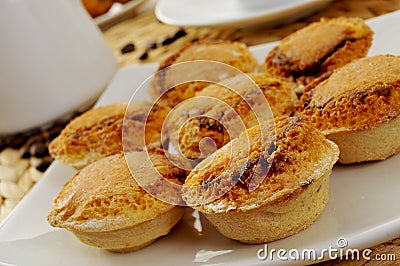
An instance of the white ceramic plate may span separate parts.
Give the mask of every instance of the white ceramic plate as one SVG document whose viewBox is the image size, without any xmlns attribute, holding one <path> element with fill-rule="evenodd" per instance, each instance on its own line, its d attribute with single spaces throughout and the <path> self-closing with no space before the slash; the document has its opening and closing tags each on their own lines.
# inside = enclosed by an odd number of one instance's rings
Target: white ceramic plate
<svg viewBox="0 0 400 266">
<path fill-rule="evenodd" d="M 113 24 L 115 22 L 126 16 L 128 16 L 135 12 L 137 8 L 138 8 L 146 1 L 144 0 L 130 0 L 130 1 L 124 4 L 118 3 L 114 3 L 110 9 L 105 13 L 101 15 L 94 18 L 95 23 L 100 27 L 103 28 Z"/>
<path fill-rule="evenodd" d="M 168 24 L 182 26 L 209 26 L 213 25 L 222 26 L 235 26 L 242 27 L 249 26 L 261 23 L 270 24 L 282 23 L 296 20 L 300 18 L 311 14 L 321 9 L 329 4 L 332 0 L 265 0 L 260 2 L 260 0 L 170 0 L 159 0 L 156 6 L 155 13 L 158 19 L 163 22 Z M 260 3 L 252 3 L 257 1 Z"/>
<path fill-rule="evenodd" d="M 0 262 L 18 265 L 196 265 L 277 265 L 278 261 L 260 261 L 257 257 L 257 251 L 265 245 L 246 245 L 227 239 L 216 232 L 203 217 L 200 218 L 203 232 L 198 232 L 199 226 L 189 209 L 184 218 L 169 235 L 160 239 L 150 246 L 139 251 L 127 254 L 116 254 L 90 247 L 83 244 L 67 231 L 51 228 L 46 221 L 46 215 L 54 198 L 67 180 L 73 175 L 74 170 L 55 161 L 42 178 L 0 226 Z M 293 236 L 269 244 L 269 249 L 314 249 L 319 251 L 330 246 L 335 248 L 337 238 L 342 237 L 347 239 L 349 248 L 357 248 L 361 249 L 400 236 L 400 206 L 399 202 L 400 186 L 400 153 L 384 161 L 350 166 L 335 166 L 331 177 L 330 198 L 326 208 L 316 222 L 309 228 Z M 99 101 L 98 105 L 129 99 L 133 91 L 156 69 L 157 65 L 147 65 L 126 67 L 119 71 Z M 369 23 L 376 33 L 370 55 L 388 53 L 400 55 L 400 35 L 399 12 L 370 20 Z M 255 55 L 261 60 L 276 43 L 272 43 L 251 48 Z M 282 264 L 305 264 L 298 261 L 281 261 Z M 140 91 L 140 97 L 147 97 L 146 91 Z"/>
</svg>

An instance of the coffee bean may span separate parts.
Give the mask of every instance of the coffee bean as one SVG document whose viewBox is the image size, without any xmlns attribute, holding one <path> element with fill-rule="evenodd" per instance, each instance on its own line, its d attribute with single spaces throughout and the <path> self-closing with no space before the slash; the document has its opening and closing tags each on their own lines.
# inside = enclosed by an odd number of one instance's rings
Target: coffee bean
<svg viewBox="0 0 400 266">
<path fill-rule="evenodd" d="M 127 44 L 120 49 L 122 50 L 120 50 L 122 54 L 133 52 L 135 49 L 135 47 L 133 43 L 129 43 Z"/>
<path fill-rule="evenodd" d="M 174 42 L 176 40 L 171 37 L 169 37 L 167 38 L 161 42 L 162 47 L 163 46 L 168 45 Z"/>
<path fill-rule="evenodd" d="M 51 130 L 49 130 L 48 134 L 49 132 L 49 139 L 50 141 L 57 137 L 60 134 L 64 127 L 64 125 L 58 125 L 54 126 Z"/>
<path fill-rule="evenodd" d="M 187 35 L 186 31 L 182 29 L 181 29 L 175 33 L 172 37 L 169 37 L 164 40 L 163 40 L 161 44 L 164 46 L 164 45 L 168 45 L 174 42 L 180 38 L 181 38 Z"/>
<path fill-rule="evenodd" d="M 30 150 L 29 152 L 30 147 L 27 145 L 25 145 L 21 147 L 19 151 L 20 157 L 24 159 L 27 159 L 31 157 Z"/>
<path fill-rule="evenodd" d="M 10 138 L 8 146 L 14 149 L 18 149 L 27 141 L 28 137 L 25 135 L 21 134 L 17 134 Z"/>
<path fill-rule="evenodd" d="M 139 58 L 140 60 L 144 60 L 148 58 L 148 53 L 146 50 Z"/>
<path fill-rule="evenodd" d="M 42 132 L 35 134 L 29 137 L 29 138 L 25 145 L 27 145 L 29 147 L 33 145 L 35 143 L 44 143 L 46 142 L 46 138 L 43 134 Z"/>
<path fill-rule="evenodd" d="M 38 158 L 42 158 L 48 155 L 48 150 L 46 146 L 43 142 L 36 142 L 31 145 L 30 150 L 29 150 L 31 155 Z"/>
<path fill-rule="evenodd" d="M 5 137 L 0 137 L 0 152 L 5 149 L 8 145 L 8 139 L 4 138 Z"/>
<path fill-rule="evenodd" d="M 53 160 L 49 157 L 45 158 L 36 166 L 36 168 L 37 170 L 41 172 L 45 172 L 50 165 L 51 165 L 52 161 Z"/>
<path fill-rule="evenodd" d="M 176 40 L 187 35 L 186 31 L 183 29 L 181 29 L 175 33 L 174 37 Z"/>
<path fill-rule="evenodd" d="M 157 47 L 157 43 L 155 42 L 149 42 L 146 46 L 146 50 L 156 49 Z"/>
</svg>

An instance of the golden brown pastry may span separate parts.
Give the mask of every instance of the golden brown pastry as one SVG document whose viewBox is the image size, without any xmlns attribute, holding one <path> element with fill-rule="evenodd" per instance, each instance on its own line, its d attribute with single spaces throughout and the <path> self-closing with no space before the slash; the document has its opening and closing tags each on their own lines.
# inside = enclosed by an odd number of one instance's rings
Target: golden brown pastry
<svg viewBox="0 0 400 266">
<path fill-rule="evenodd" d="M 366 55 L 372 42 L 373 33 L 361 18 L 352 18 L 340 17 L 330 19 L 326 18 L 322 18 L 320 22 L 316 22 L 284 38 L 268 55 L 265 61 L 266 71 L 276 76 L 289 79 L 295 81 L 299 86 L 298 92 L 301 93 L 305 85 L 311 82 L 313 79 L 331 71 L 348 63 L 355 59 L 363 57 Z"/>
<path fill-rule="evenodd" d="M 51 142 L 49 146 L 49 153 L 56 159 L 75 168 L 79 169 L 97 160 L 116 153 L 122 152 L 123 148 L 122 141 L 122 134 L 124 128 L 124 146 L 127 151 L 141 151 L 147 145 L 156 145 L 161 146 L 161 132 L 162 124 L 169 111 L 170 108 L 159 105 L 152 106 L 149 102 L 143 101 L 130 103 L 125 122 L 123 126 L 125 114 L 128 106 L 126 102 L 117 103 L 93 109 L 88 111 L 71 121 L 56 139 Z"/>
<path fill-rule="evenodd" d="M 136 181 L 136 173 L 140 173 L 140 178 L 152 178 L 150 169 L 145 159 L 144 152 L 131 152 L 127 158 L 141 163 L 135 164 L 135 179 L 131 174 L 122 154 L 113 155 L 102 159 L 86 167 L 76 174 L 63 188 L 55 199 L 47 216 L 48 221 L 52 226 L 67 229 L 76 235 L 83 243 L 100 248 L 118 252 L 130 252 L 144 247 L 155 241 L 158 237 L 168 234 L 171 229 L 183 216 L 185 208 L 180 206 L 176 206 L 157 199 L 145 191 Z M 158 149 L 149 151 L 149 158 L 160 175 L 169 181 L 181 185 L 188 172 L 172 164 L 165 156 L 164 151 Z M 188 167 L 184 162 L 173 156 L 168 155 L 173 157 L 175 165 L 178 162 Z"/>
<path fill-rule="evenodd" d="M 198 70 L 203 80 L 216 81 L 235 75 L 240 71 L 246 72 L 253 72 L 257 66 L 256 60 L 245 44 L 237 42 L 232 42 L 225 40 L 202 40 L 184 46 L 180 51 L 166 59 L 166 61 L 160 65 L 158 74 L 155 75 L 148 91 L 154 100 L 161 96 L 161 101 L 172 107 L 184 100 L 194 96 L 196 92 L 210 84 L 206 82 L 195 81 L 175 86 L 187 75 L 195 78 L 189 80 L 196 79 L 196 75 L 192 75 Z M 193 68 L 183 67 L 182 70 L 177 70 L 175 74 L 169 67 L 177 64 L 194 60 L 210 60 L 220 62 L 234 67 L 238 69 L 227 70 L 215 69 L 215 66 L 207 67 L 199 71 L 197 64 Z M 173 89 L 169 90 L 172 83 Z"/>
<path fill-rule="evenodd" d="M 358 162 L 378 160 L 382 160 L 396 153 L 400 150 L 400 98 L 400 58 L 392 55 L 381 55 L 357 60 L 335 71 L 329 78 L 314 86 L 308 87 L 300 101 L 299 112 L 309 117 L 313 124 L 321 130 L 325 135 L 340 147 L 340 157 L 339 162 L 348 164 Z"/>
<path fill-rule="evenodd" d="M 205 157 L 216 149 L 220 148 L 247 128 L 251 127 L 260 123 L 260 119 L 272 118 L 272 116 L 291 115 L 294 111 L 295 105 L 297 102 L 297 97 L 293 89 L 290 84 L 262 73 L 241 75 L 222 81 L 223 84 L 235 90 L 235 92 L 227 88 L 217 84 L 208 86 L 195 95 L 199 97 L 208 97 L 201 101 L 195 101 L 189 100 L 175 108 L 166 123 L 171 144 L 176 148 L 179 148 L 184 156 L 191 159 L 196 159 L 200 157 Z M 255 106 L 260 99 L 256 97 L 264 98 L 264 107 L 261 102 L 258 106 L 262 108 L 261 112 L 257 112 L 251 109 L 249 103 Z M 205 142 L 207 137 L 214 140 L 215 145 Z M 249 78 L 254 82 L 253 84 L 249 84 Z M 242 122 L 245 127 L 240 127 Z M 250 101 L 246 104 L 246 98 Z"/>
<path fill-rule="evenodd" d="M 292 235 L 310 226 L 317 218 L 323 210 L 328 200 L 329 188 L 329 176 L 339 154 L 339 149 L 334 143 L 328 140 L 306 120 L 298 117 L 291 118 L 282 117 L 275 120 L 276 129 L 272 120 L 259 126 L 252 127 L 220 149 L 212 156 L 208 157 L 195 167 L 187 178 L 182 189 L 184 200 L 192 207 L 202 212 L 217 230 L 226 237 L 246 243 L 263 243 L 272 241 Z"/>
</svg>

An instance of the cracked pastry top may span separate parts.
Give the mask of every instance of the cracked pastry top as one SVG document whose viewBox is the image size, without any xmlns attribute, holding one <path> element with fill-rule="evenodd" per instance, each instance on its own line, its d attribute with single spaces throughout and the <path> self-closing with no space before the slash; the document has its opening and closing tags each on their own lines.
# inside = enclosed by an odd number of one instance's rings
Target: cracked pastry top
<svg viewBox="0 0 400 266">
<path fill-rule="evenodd" d="M 185 181 L 183 188 L 183 199 L 192 207 L 204 213 L 209 214 L 245 212 L 256 209 L 290 199 L 304 190 L 311 184 L 330 172 L 338 157 L 338 148 L 334 143 L 328 140 L 314 127 L 305 119 L 298 117 L 280 117 L 275 120 L 275 126 L 272 120 L 259 126 L 255 126 L 249 129 L 220 149 L 213 155 L 208 157 L 194 168 Z M 247 145 L 249 145 L 249 152 L 246 154 Z M 260 136 L 264 131 L 265 137 Z M 225 188 L 231 188 L 227 192 Z M 259 165 L 258 170 L 255 165 Z"/>
<path fill-rule="evenodd" d="M 191 69 L 184 68 L 176 74 L 180 77 L 174 77 L 175 73 L 169 69 L 170 66 L 185 62 L 196 60 L 210 60 L 226 64 L 235 68 L 229 71 L 223 70 L 220 74 L 218 69 L 205 68 L 201 73 L 202 79 L 209 77 L 207 80 L 216 80 L 219 76 L 227 78 L 236 74 L 240 71 L 247 73 L 254 71 L 258 64 L 256 60 L 248 48 L 244 43 L 227 41 L 228 40 L 202 40 L 185 45 L 181 50 L 168 58 L 161 64 L 152 81 L 149 88 L 149 93 L 152 98 L 156 99 L 161 96 L 160 101 L 172 107 L 176 106 L 180 102 L 194 96 L 196 92 L 210 84 L 208 82 L 198 81 L 187 82 L 180 85 L 176 85 L 176 81 L 189 74 L 195 80 L 200 79 L 192 74 L 199 70 L 195 66 Z M 170 91 L 171 83 L 173 88 Z"/>
<path fill-rule="evenodd" d="M 264 73 L 252 73 L 247 75 L 239 75 L 225 80 L 221 82 L 224 86 L 217 84 L 210 85 L 196 93 L 197 100 L 193 101 L 189 100 L 176 107 L 171 113 L 171 118 L 167 120 L 166 125 L 171 144 L 180 149 L 184 156 L 193 159 L 199 158 L 202 155 L 200 149 L 200 142 L 203 141 L 203 156 L 213 151 L 214 145 L 206 145 L 205 138 L 211 138 L 215 144 L 215 148 L 220 148 L 247 128 L 249 128 L 257 124 L 262 120 L 273 116 L 290 115 L 294 112 L 295 105 L 297 101 L 297 97 L 290 83 L 271 77 Z M 253 108 L 258 108 L 261 112 L 255 112 Z M 239 126 L 242 122 L 244 127 Z M 251 108 L 249 104 L 253 104 Z"/>
<path fill-rule="evenodd" d="M 142 151 L 145 145 L 161 145 L 161 130 L 163 121 L 169 112 L 169 108 L 161 105 L 153 105 L 149 102 L 145 101 L 137 101 L 129 104 L 129 109 L 127 102 L 120 102 L 92 109 L 75 118 L 62 130 L 61 134 L 50 143 L 49 150 L 51 156 L 60 161 L 75 168 L 79 169 L 97 160 L 123 151 L 122 134 L 129 136 L 124 139 L 124 147 L 130 151 Z"/>
<path fill-rule="evenodd" d="M 266 71 L 274 75 L 292 80 L 300 86 L 299 92 L 301 87 L 310 83 L 313 79 L 331 71 L 348 63 L 355 59 L 363 57 L 366 55 L 372 42 L 373 32 L 361 18 L 345 17 L 337 18 L 323 18 L 318 22 L 313 23 L 284 38 L 267 56 L 265 62 Z"/>
<path fill-rule="evenodd" d="M 301 98 L 299 104 L 299 111 L 309 117 L 313 124 L 321 130 L 324 134 L 328 135 L 332 133 L 370 129 L 395 118 L 400 115 L 400 57 L 391 55 L 379 55 L 367 58 L 359 59 L 339 69 L 335 70 L 331 76 L 318 84 L 308 87 Z"/>
<path fill-rule="evenodd" d="M 185 208 L 167 203 L 156 198 L 145 191 L 137 182 L 138 174 L 152 179 L 151 172 L 146 166 L 145 158 L 150 161 L 161 176 L 170 182 L 181 185 L 189 172 L 176 166 L 175 164 L 187 166 L 185 162 L 174 156 L 168 155 L 174 159 L 174 164 L 169 161 L 165 155 L 166 152 L 158 148 L 150 148 L 148 156 L 144 156 L 145 152 L 135 152 L 129 153 L 129 159 L 142 162 L 135 165 L 135 176 L 132 175 L 123 154 L 115 154 L 97 161 L 87 166 L 72 177 L 55 198 L 47 216 L 47 219 L 51 226 L 67 229 L 76 235 L 82 242 L 96 247 L 119 252 L 126 252 L 135 250 L 147 245 L 162 235 L 166 235 L 170 230 L 181 218 Z M 158 181 L 153 182 L 156 186 L 163 187 L 164 179 L 154 179 Z"/>
</svg>

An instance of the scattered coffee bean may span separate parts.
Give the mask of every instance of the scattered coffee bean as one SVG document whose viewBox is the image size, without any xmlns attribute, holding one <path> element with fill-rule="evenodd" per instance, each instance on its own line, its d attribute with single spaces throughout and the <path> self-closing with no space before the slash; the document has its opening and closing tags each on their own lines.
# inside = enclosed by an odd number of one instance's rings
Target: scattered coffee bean
<svg viewBox="0 0 400 266">
<path fill-rule="evenodd" d="M 30 150 L 29 152 L 30 147 L 27 145 L 25 145 L 21 147 L 19 151 L 20 155 L 21 158 L 26 159 L 30 158 L 31 157 Z"/>
<path fill-rule="evenodd" d="M 18 134 L 10 138 L 8 145 L 10 147 L 14 149 L 18 149 L 27 141 L 28 137 L 26 135 L 22 134 Z"/>
<path fill-rule="evenodd" d="M 60 134 L 64 127 L 64 125 L 56 125 L 48 132 L 49 134 L 49 139 L 50 141 L 57 137 Z"/>
<path fill-rule="evenodd" d="M 162 47 L 163 46 L 168 45 L 174 42 L 175 40 L 171 37 L 169 37 L 167 38 L 161 42 Z"/>
<path fill-rule="evenodd" d="M 8 145 L 8 140 L 6 138 L 0 137 L 0 152 L 5 149 Z"/>
<path fill-rule="evenodd" d="M 40 158 L 42 158 L 48 155 L 48 150 L 45 144 L 46 143 L 40 142 L 36 142 L 32 144 L 30 148 L 30 154 L 35 157 Z"/>
<path fill-rule="evenodd" d="M 122 50 L 120 50 L 122 54 L 133 52 L 135 49 L 135 47 L 133 43 L 129 43 L 127 44 L 120 49 Z"/>
<path fill-rule="evenodd" d="M 43 159 L 36 167 L 37 170 L 41 172 L 45 172 L 47 169 L 51 164 L 52 163 L 52 159 L 49 157 L 47 157 Z"/>
<path fill-rule="evenodd" d="M 144 60 L 148 58 L 148 53 L 146 50 L 139 58 L 140 60 Z"/>
<path fill-rule="evenodd" d="M 160 43 L 164 46 L 164 45 L 168 45 L 174 42 L 180 38 L 181 38 L 187 35 L 186 31 L 182 29 L 181 29 L 175 33 L 172 37 L 168 37 Z"/>
<path fill-rule="evenodd" d="M 27 145 L 29 147 L 35 143 L 44 143 L 46 142 L 46 138 L 42 132 L 40 132 L 38 133 L 33 135 L 29 137 L 28 141 L 24 144 Z"/>
<path fill-rule="evenodd" d="M 175 33 L 174 38 L 177 39 L 181 38 L 187 35 L 186 31 L 183 29 L 181 29 Z"/>
<path fill-rule="evenodd" d="M 146 46 L 146 50 L 156 49 L 157 47 L 157 43 L 155 42 L 149 42 Z"/>
</svg>

